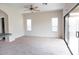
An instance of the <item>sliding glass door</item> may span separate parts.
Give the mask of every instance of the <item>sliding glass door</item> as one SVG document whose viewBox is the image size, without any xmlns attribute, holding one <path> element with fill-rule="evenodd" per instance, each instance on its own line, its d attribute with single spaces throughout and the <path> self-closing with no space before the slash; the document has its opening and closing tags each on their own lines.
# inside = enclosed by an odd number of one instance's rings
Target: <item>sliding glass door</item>
<svg viewBox="0 0 79 59">
<path fill-rule="evenodd" d="M 79 37 L 79 6 L 78 6 L 68 14 L 65 18 L 65 40 L 67 43 L 71 51 L 74 55 L 78 55 L 78 45 L 79 41 L 78 43 Z"/>
<path fill-rule="evenodd" d="M 78 30 L 79 24 L 78 25 L 79 21 L 79 17 L 78 17 L 75 15 L 70 15 L 69 20 L 69 43 L 68 44 L 73 54 L 78 54 L 78 34 L 79 28 Z"/>
</svg>

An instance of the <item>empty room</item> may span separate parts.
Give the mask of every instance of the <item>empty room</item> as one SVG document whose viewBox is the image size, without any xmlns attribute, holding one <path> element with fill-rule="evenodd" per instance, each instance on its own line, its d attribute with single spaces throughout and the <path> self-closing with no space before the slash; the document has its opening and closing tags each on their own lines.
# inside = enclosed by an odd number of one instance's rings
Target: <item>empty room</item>
<svg viewBox="0 0 79 59">
<path fill-rule="evenodd" d="M 0 3 L 0 55 L 78 55 L 79 53 L 78 47 L 79 31 L 79 19 L 78 21 L 79 17 L 78 18 L 79 14 L 79 4 L 77 3 Z"/>
</svg>

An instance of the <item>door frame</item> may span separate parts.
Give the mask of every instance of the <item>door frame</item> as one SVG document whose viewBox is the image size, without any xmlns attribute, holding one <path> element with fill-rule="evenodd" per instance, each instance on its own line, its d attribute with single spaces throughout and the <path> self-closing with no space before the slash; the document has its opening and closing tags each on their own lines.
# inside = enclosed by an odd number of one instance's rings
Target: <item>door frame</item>
<svg viewBox="0 0 79 59">
<path fill-rule="evenodd" d="M 69 13 L 75 9 L 79 4 L 78 2 L 68 13 L 64 16 L 64 42 L 65 42 L 67 47 L 69 50 L 72 56 L 73 54 L 69 46 L 68 45 L 68 44 L 65 39 L 65 19 L 68 14 L 69 16 Z"/>
</svg>

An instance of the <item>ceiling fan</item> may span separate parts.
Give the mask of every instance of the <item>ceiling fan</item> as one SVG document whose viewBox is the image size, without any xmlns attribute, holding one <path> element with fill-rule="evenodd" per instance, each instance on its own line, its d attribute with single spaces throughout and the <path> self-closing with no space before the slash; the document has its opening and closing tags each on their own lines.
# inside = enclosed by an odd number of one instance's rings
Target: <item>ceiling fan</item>
<svg viewBox="0 0 79 59">
<path fill-rule="evenodd" d="M 40 11 L 38 8 L 38 6 L 30 5 L 26 5 L 24 6 L 25 10 L 24 11 L 31 11 L 32 13 Z M 27 9 L 28 9 L 29 10 L 27 10 Z"/>
</svg>

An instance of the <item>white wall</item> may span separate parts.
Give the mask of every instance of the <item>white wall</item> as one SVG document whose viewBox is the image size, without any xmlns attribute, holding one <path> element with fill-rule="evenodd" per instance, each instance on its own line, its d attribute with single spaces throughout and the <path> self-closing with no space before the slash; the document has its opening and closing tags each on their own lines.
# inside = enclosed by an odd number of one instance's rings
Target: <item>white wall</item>
<svg viewBox="0 0 79 59">
<path fill-rule="evenodd" d="M 78 3 L 65 3 L 64 5 L 63 12 L 63 16 L 65 16 L 74 6 Z"/>
<path fill-rule="evenodd" d="M 24 20 L 25 24 L 24 22 L 25 28 L 25 35 L 28 36 L 36 36 L 49 37 L 62 37 L 62 31 L 63 33 L 62 27 L 63 23 L 62 25 L 62 19 L 63 11 L 61 10 L 57 11 L 52 11 L 48 12 L 34 13 L 28 14 L 24 14 Z M 54 17 L 58 17 L 59 18 L 58 22 L 59 20 L 58 31 L 59 32 L 52 32 L 51 28 L 52 30 L 51 25 L 51 19 Z M 32 31 L 30 32 L 29 33 L 26 29 L 26 19 L 32 19 Z"/>
<path fill-rule="evenodd" d="M 1 21 L 2 21 L 0 17 L 0 33 L 2 33 L 2 25 Z M 1 37 L 0 40 L 2 39 Z"/>
<path fill-rule="evenodd" d="M 8 32 L 8 15 L 4 12 L 1 10 L 0 11 L 0 29 L 2 34 L 2 25 L 1 18 L 3 17 L 5 21 L 4 20 L 5 24 L 5 32 Z"/>
<path fill-rule="evenodd" d="M 19 9 L 13 6 L 6 4 L 0 4 L 0 9 L 5 12 L 8 16 L 8 27 L 9 33 L 13 33 L 12 34 L 9 38 L 9 41 L 11 41 L 15 40 L 15 38 L 19 37 L 25 34 L 24 33 L 23 20 L 22 15 L 20 13 Z"/>
<path fill-rule="evenodd" d="M 0 33 L 2 33 L 2 28 L 1 17 L 0 20 Z"/>
</svg>

